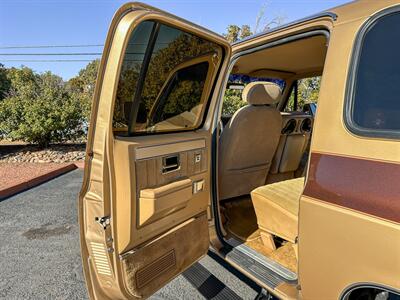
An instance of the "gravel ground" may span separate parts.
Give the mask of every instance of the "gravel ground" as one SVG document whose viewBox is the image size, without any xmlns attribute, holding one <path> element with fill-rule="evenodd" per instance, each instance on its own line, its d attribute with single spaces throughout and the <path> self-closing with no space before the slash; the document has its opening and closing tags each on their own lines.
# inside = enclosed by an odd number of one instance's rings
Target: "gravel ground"
<svg viewBox="0 0 400 300">
<path fill-rule="evenodd" d="M 83 161 L 85 157 L 85 144 L 65 144 L 63 145 L 52 145 L 45 149 L 41 149 L 35 146 L 29 145 L 0 145 L 0 162 L 6 162 L 19 163 L 23 162 L 38 163 L 65 163 L 70 162 Z"/>
<path fill-rule="evenodd" d="M 86 290 L 81 265 L 79 244 L 76 201 L 82 178 L 83 170 L 76 170 L 46 183 L 0 202 L 0 299 L 87 299 Z M 257 287 L 224 263 L 211 256 L 206 256 L 197 265 L 196 270 L 200 269 L 208 277 L 195 288 L 184 275 L 179 276 L 155 294 L 151 299 L 203 299 L 213 291 L 227 290 L 237 298 L 248 299 L 255 299 Z"/>
<path fill-rule="evenodd" d="M 0 190 L 10 187 L 42 175 L 57 169 L 67 164 L 45 163 L 40 164 L 36 163 L 0 163 Z"/>
</svg>

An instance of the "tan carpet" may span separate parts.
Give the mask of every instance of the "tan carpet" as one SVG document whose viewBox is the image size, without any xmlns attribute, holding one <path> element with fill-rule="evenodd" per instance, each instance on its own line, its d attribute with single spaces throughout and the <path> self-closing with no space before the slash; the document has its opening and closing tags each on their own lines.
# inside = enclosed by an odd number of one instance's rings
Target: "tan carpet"
<svg viewBox="0 0 400 300">
<path fill-rule="evenodd" d="M 293 243 L 287 242 L 286 243 L 274 251 L 270 254 L 270 258 L 274 260 L 287 268 L 292 271 L 296 273 L 297 273 L 297 260 L 295 252 L 293 247 Z"/>
<path fill-rule="evenodd" d="M 260 234 L 258 227 L 255 212 L 251 200 L 250 196 L 245 196 L 235 199 L 234 201 L 223 204 L 225 208 L 224 213 L 226 218 L 226 222 L 225 227 L 227 231 L 238 238 L 243 241 L 250 241 L 259 238 Z"/>
<path fill-rule="evenodd" d="M 244 196 L 231 202 L 224 203 L 224 207 L 223 212 L 226 218 L 225 229 L 232 235 L 243 242 L 243 243 L 261 254 L 274 260 L 290 270 L 297 273 L 297 260 L 292 243 L 287 242 L 275 250 L 274 251 L 264 246 L 261 239 L 256 217 L 250 196 Z"/>
</svg>

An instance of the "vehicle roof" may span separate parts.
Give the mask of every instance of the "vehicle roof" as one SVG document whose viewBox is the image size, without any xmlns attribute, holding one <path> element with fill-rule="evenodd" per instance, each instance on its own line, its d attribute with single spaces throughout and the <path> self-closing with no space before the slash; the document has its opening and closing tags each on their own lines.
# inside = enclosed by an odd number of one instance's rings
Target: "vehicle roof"
<svg viewBox="0 0 400 300">
<path fill-rule="evenodd" d="M 297 26 L 306 22 L 325 17 L 328 17 L 335 21 L 336 25 L 356 19 L 372 15 L 373 14 L 378 11 L 388 7 L 400 4 L 400 0 L 356 0 L 321 12 L 280 26 L 255 34 L 244 39 L 237 41 L 231 45 L 235 46 L 247 41 L 258 38 L 258 37 L 271 34 L 275 32 L 285 30 L 285 29 Z"/>
</svg>

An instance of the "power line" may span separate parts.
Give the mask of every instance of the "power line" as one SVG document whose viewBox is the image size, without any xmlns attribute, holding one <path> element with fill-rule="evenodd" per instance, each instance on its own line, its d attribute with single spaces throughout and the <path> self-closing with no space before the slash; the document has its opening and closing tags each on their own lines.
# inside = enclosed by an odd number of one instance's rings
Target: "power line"
<svg viewBox="0 0 400 300">
<path fill-rule="evenodd" d="M 95 56 L 102 55 L 102 53 L 92 52 L 94 53 L 0 53 L 0 56 Z"/>
<path fill-rule="evenodd" d="M 77 59 L 77 60 L 72 59 L 68 59 L 62 60 L 64 59 L 50 60 L 34 60 L 16 59 L 9 59 L 5 60 L 0 60 L 0 62 L 90 62 L 94 60 L 81 60 Z"/>
<path fill-rule="evenodd" d="M 21 59 L 0 59 L 0 63 L 3 62 L 91 62 L 94 60 L 84 59 L 51 59 L 39 60 Z M 124 62 L 142 62 L 142 60 L 124 60 Z"/>
<path fill-rule="evenodd" d="M 105 45 L 103 44 L 76 44 L 74 45 L 21 45 L 15 46 L 17 45 L 4 46 L 0 46 L 0 49 L 32 49 L 53 48 L 73 48 L 102 47 Z M 147 43 L 130 43 L 127 45 L 147 45 Z M 158 42 L 158 44 L 169 44 L 169 42 Z"/>
<path fill-rule="evenodd" d="M 103 44 L 88 44 L 84 45 L 46 45 L 28 46 L 0 46 L 0 49 L 26 49 L 45 48 L 75 48 L 94 47 L 101 47 L 105 45 Z"/>
<path fill-rule="evenodd" d="M 103 54 L 100 52 L 86 53 L 79 52 L 77 53 L 0 53 L 0 56 L 98 56 Z M 126 55 L 144 55 L 144 53 L 138 52 L 127 52 Z"/>
</svg>

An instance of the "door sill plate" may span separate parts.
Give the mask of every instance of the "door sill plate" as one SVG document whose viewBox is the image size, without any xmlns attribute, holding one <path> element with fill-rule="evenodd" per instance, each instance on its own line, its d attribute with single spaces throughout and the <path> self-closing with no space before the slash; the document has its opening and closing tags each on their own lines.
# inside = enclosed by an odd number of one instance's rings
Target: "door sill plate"
<svg viewBox="0 0 400 300">
<path fill-rule="evenodd" d="M 259 253 L 247 246 L 232 238 L 226 241 L 234 248 L 232 250 L 225 254 L 225 258 L 244 268 L 248 272 L 273 289 L 282 283 L 297 284 L 297 274 L 295 273 L 269 258 Z"/>
</svg>

